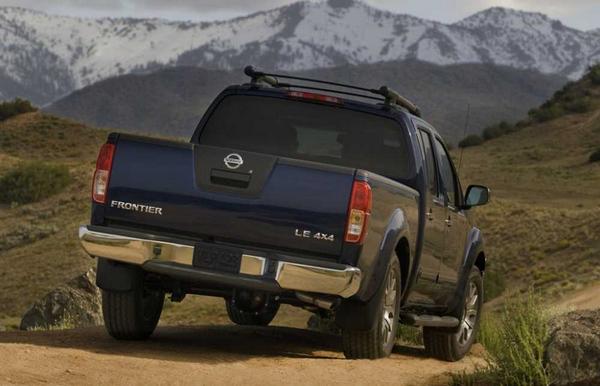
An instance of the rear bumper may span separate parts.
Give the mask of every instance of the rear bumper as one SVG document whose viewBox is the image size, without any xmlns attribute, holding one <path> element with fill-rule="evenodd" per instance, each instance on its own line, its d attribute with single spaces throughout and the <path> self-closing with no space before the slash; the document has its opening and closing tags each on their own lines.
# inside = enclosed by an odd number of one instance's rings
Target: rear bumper
<svg viewBox="0 0 600 386">
<path fill-rule="evenodd" d="M 361 281 L 361 272 L 358 268 L 339 264 L 313 262 L 287 261 L 259 252 L 242 251 L 241 263 L 238 275 L 197 268 L 193 266 L 194 250 L 194 242 L 189 240 L 175 240 L 149 234 L 117 230 L 112 228 L 93 226 L 82 226 L 79 230 L 79 238 L 82 246 L 89 255 L 140 266 L 147 271 L 191 282 L 200 282 L 274 292 L 296 291 L 335 295 L 346 298 L 352 296 L 358 291 Z"/>
</svg>

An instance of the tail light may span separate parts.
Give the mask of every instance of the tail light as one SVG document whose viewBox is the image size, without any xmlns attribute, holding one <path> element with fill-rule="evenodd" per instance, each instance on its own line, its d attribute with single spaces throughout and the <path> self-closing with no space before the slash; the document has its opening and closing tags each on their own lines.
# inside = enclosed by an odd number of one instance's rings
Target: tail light
<svg viewBox="0 0 600 386">
<path fill-rule="evenodd" d="M 322 102 L 338 104 L 342 104 L 342 101 L 338 98 L 333 96 L 314 93 L 308 92 L 294 91 L 290 91 L 287 95 L 292 98 L 306 99 L 311 100 Z"/>
<path fill-rule="evenodd" d="M 360 244 L 363 242 L 367 232 L 368 221 L 371 213 L 372 203 L 372 194 L 370 185 L 364 181 L 354 181 L 348 214 L 347 228 L 346 230 L 345 241 L 351 243 L 356 243 Z"/>
<path fill-rule="evenodd" d="M 97 203 L 104 204 L 106 201 L 106 197 L 115 150 L 115 144 L 106 143 L 101 148 L 97 159 L 96 168 L 93 179 L 92 196 L 93 201 Z"/>
</svg>

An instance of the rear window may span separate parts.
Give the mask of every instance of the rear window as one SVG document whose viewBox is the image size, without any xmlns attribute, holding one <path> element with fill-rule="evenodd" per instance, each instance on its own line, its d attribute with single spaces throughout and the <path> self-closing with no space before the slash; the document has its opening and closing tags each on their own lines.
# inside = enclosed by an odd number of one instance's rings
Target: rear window
<svg viewBox="0 0 600 386">
<path fill-rule="evenodd" d="M 411 166 L 407 150 L 406 139 L 401 126 L 394 120 L 376 115 L 328 105 L 278 98 L 258 96 L 237 95 L 226 97 L 213 112 L 200 135 L 199 143 L 206 145 L 225 147 L 286 157 L 365 169 L 399 181 L 411 178 Z"/>
</svg>

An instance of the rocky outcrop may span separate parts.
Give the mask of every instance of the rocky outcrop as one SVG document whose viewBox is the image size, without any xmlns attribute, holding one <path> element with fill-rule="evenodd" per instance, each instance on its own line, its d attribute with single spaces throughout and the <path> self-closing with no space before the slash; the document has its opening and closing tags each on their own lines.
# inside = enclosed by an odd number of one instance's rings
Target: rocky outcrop
<svg viewBox="0 0 600 386">
<path fill-rule="evenodd" d="M 53 290 L 32 305 L 23 317 L 20 326 L 20 330 L 45 329 L 63 329 L 98 325 L 102 324 L 101 299 L 100 291 L 95 284 L 96 276 L 95 270 L 91 269 L 86 273 L 75 278 L 64 285 Z"/>
<path fill-rule="evenodd" d="M 600 385 L 600 310 L 574 311 L 557 317 L 552 320 L 550 326 L 550 333 L 546 348 L 545 357 L 546 367 L 553 385 Z"/>
</svg>

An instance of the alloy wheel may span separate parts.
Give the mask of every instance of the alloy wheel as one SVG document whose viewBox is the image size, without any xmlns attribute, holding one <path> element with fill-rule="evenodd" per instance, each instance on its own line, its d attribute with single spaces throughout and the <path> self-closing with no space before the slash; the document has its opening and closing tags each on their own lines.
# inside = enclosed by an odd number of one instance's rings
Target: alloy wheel
<svg viewBox="0 0 600 386">
<path fill-rule="evenodd" d="M 390 339 L 394 339 L 393 335 L 393 331 L 396 309 L 396 301 L 398 289 L 398 278 L 395 270 L 390 269 L 387 275 L 385 286 L 382 327 L 382 336 L 384 345 L 388 346 Z"/>
<path fill-rule="evenodd" d="M 463 316 L 458 333 L 458 343 L 461 345 L 465 345 L 470 341 L 476 326 L 478 316 L 479 294 L 477 284 L 471 281 L 469 284 L 468 292 L 465 297 L 465 302 Z"/>
</svg>

